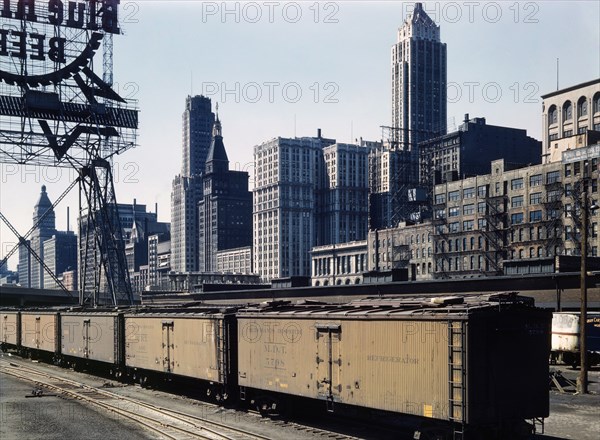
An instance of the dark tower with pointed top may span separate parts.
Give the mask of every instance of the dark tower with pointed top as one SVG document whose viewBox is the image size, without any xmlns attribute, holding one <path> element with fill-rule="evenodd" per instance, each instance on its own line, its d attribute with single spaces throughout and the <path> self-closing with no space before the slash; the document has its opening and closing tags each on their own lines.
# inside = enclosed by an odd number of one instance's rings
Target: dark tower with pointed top
<svg viewBox="0 0 600 440">
<path fill-rule="evenodd" d="M 55 213 L 52 207 L 52 203 L 50 200 L 46 191 L 46 186 L 42 185 L 39 199 L 34 208 L 33 221 L 34 225 L 44 216 L 37 228 L 32 232 L 31 245 L 32 249 L 36 252 L 41 259 L 45 260 L 44 251 L 44 241 L 52 237 L 56 232 L 56 226 Z M 30 274 L 31 277 L 30 282 L 30 288 L 44 288 L 44 270 L 41 265 L 34 258 L 29 261 L 31 265 Z M 43 215 L 50 210 L 45 216 Z"/>
<path fill-rule="evenodd" d="M 203 196 L 198 206 L 199 212 L 199 271 L 204 272 L 215 272 L 217 265 L 217 251 L 236 248 L 250 245 L 252 241 L 252 194 L 248 189 L 248 172 L 229 171 L 229 162 L 223 141 L 221 122 L 217 115 L 213 130 L 213 138 L 207 155 L 203 180 Z"/>
<path fill-rule="evenodd" d="M 223 141 L 221 124 L 217 114 L 213 130 L 213 138 L 209 148 L 205 165 L 205 175 L 212 174 L 221 174 L 227 172 L 229 169 L 229 162 Z"/>
<path fill-rule="evenodd" d="M 56 230 L 56 226 L 55 213 L 52 207 L 52 203 L 49 198 L 46 191 L 46 186 L 42 185 L 39 199 L 34 208 L 33 219 L 34 226 L 44 215 L 46 211 L 50 210 L 41 221 L 40 223 L 33 233 L 33 236 L 49 238 Z"/>
</svg>

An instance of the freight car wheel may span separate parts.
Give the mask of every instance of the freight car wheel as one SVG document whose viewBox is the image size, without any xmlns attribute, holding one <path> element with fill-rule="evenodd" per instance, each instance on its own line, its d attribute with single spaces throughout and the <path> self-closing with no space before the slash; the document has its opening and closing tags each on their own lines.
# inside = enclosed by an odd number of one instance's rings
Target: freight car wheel
<svg viewBox="0 0 600 440">
<path fill-rule="evenodd" d="M 452 440 L 452 434 L 450 429 L 446 427 L 441 427 L 422 427 L 414 433 L 414 439 L 418 438 L 420 440 Z"/>
<path fill-rule="evenodd" d="M 147 388 L 149 385 L 148 377 L 145 375 L 140 375 L 138 381 L 139 385 L 143 388 Z"/>
<path fill-rule="evenodd" d="M 251 405 L 264 417 L 277 417 L 281 416 L 282 412 L 282 406 L 278 400 L 272 397 L 268 396 L 260 396 L 255 399 L 251 401 Z"/>
</svg>

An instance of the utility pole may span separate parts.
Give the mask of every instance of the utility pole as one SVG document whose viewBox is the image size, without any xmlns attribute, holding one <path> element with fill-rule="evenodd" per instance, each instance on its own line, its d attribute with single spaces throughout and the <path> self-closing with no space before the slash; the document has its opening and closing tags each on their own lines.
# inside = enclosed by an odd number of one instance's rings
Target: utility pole
<svg viewBox="0 0 600 440">
<path fill-rule="evenodd" d="M 588 375 L 586 334 L 587 312 L 587 243 L 588 211 L 587 184 L 585 180 L 582 183 L 581 218 L 581 264 L 580 268 L 581 272 L 580 277 L 581 301 L 580 310 L 580 318 L 579 322 L 580 326 L 580 342 L 579 346 L 580 350 L 580 371 L 577 383 L 577 390 L 579 394 L 588 394 Z"/>
</svg>

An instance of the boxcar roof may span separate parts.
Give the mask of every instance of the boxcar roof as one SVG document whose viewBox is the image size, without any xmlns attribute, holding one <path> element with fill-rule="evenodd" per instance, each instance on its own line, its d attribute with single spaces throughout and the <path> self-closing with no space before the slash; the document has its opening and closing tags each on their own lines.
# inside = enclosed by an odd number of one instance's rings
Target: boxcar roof
<svg viewBox="0 0 600 440">
<path fill-rule="evenodd" d="M 419 296 L 409 297 L 405 296 L 380 298 L 372 297 L 354 301 L 350 303 L 341 305 L 323 304 L 307 302 L 294 304 L 286 301 L 269 302 L 239 310 L 237 315 L 241 317 L 274 316 L 303 318 L 317 318 L 321 317 L 336 318 L 372 318 L 387 319 L 397 317 L 408 318 L 412 316 L 440 318 L 450 315 L 456 318 L 467 315 L 473 312 L 509 306 L 524 307 L 532 307 L 534 303 L 532 298 L 519 296 L 514 292 L 481 295 L 475 294 L 456 296 L 447 296 L 427 297 Z"/>
</svg>

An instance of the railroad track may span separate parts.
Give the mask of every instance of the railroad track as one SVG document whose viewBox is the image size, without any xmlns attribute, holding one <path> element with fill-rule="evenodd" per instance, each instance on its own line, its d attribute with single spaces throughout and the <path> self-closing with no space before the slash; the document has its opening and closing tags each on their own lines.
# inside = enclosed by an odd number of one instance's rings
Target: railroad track
<svg viewBox="0 0 600 440">
<path fill-rule="evenodd" d="M 236 428 L 189 414 L 179 412 L 120 395 L 103 389 L 86 385 L 76 381 L 53 375 L 20 365 L 1 361 L 0 366 L 3 372 L 14 377 L 33 383 L 40 387 L 60 393 L 71 398 L 86 402 L 138 423 L 165 438 L 181 440 L 193 439 L 212 440 L 270 440 L 270 438 L 259 434 Z"/>
<path fill-rule="evenodd" d="M 136 422 L 156 433 L 167 438 L 174 439 L 235 440 L 270 440 L 274 438 L 260 434 L 233 427 L 228 424 L 218 422 L 201 417 L 152 404 L 136 399 L 112 392 L 102 388 L 90 386 L 73 380 L 58 376 L 17 363 L 1 360 L 0 367 L 4 373 L 60 393 L 69 397 L 90 403 Z M 250 422 L 264 421 L 272 425 L 279 426 L 316 438 L 335 440 L 360 440 L 360 438 L 290 421 L 275 420 L 267 419 L 254 412 L 238 412 L 238 416 L 246 416 Z M 197 402 L 204 406 L 219 407 L 218 405 L 202 402 Z"/>
</svg>

